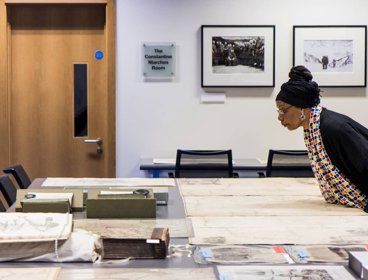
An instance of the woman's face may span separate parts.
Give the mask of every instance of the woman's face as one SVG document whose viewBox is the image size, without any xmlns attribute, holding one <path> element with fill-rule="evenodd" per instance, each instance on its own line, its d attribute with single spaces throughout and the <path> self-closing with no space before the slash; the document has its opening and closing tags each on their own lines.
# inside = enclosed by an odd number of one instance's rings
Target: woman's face
<svg viewBox="0 0 368 280">
<path fill-rule="evenodd" d="M 288 130 L 294 130 L 302 126 L 302 121 L 300 117 L 301 115 L 301 108 L 296 107 L 279 100 L 276 100 L 276 105 L 278 109 L 278 120 L 280 121 L 283 126 L 288 128 Z"/>
</svg>

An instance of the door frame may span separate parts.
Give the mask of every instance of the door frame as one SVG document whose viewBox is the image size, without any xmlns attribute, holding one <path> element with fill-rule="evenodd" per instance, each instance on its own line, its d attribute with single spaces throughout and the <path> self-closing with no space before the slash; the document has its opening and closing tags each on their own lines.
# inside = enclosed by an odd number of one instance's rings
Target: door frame
<svg viewBox="0 0 368 280">
<path fill-rule="evenodd" d="M 115 48 L 116 36 L 116 0 L 86 0 L 68 1 L 56 0 L 52 1 L 42 0 L 27 1 L 13 0 L 0 0 L 0 166 L 1 170 L 5 167 L 14 164 L 11 160 L 11 140 L 10 125 L 11 121 L 10 114 L 11 97 L 10 84 L 10 51 L 11 51 L 9 38 L 11 29 L 8 20 L 7 6 L 19 4 L 35 5 L 44 4 L 63 4 L 68 5 L 79 4 L 98 4 L 105 5 L 106 20 L 105 25 L 106 47 L 107 53 L 104 55 L 107 61 L 107 93 L 108 97 L 107 112 L 107 139 L 104 140 L 106 163 L 104 167 L 104 174 L 112 178 L 116 177 L 116 91 L 116 52 Z"/>
</svg>

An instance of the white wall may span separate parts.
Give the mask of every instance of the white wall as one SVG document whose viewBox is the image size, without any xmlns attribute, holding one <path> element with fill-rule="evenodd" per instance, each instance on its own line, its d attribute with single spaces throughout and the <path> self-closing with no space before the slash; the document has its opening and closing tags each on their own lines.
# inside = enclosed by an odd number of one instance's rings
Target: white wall
<svg viewBox="0 0 368 280">
<path fill-rule="evenodd" d="M 278 123 L 274 100 L 281 84 L 287 80 L 287 75 L 292 63 L 292 35 L 293 25 L 367 25 L 368 0 L 312 0 L 306 1 L 290 0 L 117 0 L 117 177 L 142 177 L 147 175 L 139 170 L 140 157 L 175 157 L 177 148 L 192 149 L 216 149 L 231 148 L 235 158 L 257 158 L 266 159 L 269 148 L 304 149 L 302 130 L 290 132 Z M 252 88 L 226 89 L 226 102 L 222 104 L 201 104 L 200 95 L 203 91 L 200 85 L 201 60 L 200 53 L 200 27 L 205 24 L 212 25 L 276 25 L 276 51 L 275 88 Z M 175 42 L 177 47 L 177 78 L 171 82 L 144 82 L 141 73 L 141 42 Z M 366 88 L 329 88 L 323 90 L 322 105 L 350 116 L 368 127 L 368 100 Z"/>
</svg>

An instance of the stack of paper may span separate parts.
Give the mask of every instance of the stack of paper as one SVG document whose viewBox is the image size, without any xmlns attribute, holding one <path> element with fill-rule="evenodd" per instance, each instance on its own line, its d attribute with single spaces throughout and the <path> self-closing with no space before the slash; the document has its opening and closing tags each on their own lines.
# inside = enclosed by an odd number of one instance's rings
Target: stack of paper
<svg viewBox="0 0 368 280">
<path fill-rule="evenodd" d="M 67 213 L 63 214 L 55 213 L 0 213 L 0 243 L 17 242 L 22 242 L 55 240 L 68 239 L 72 230 L 72 215 Z"/>
</svg>

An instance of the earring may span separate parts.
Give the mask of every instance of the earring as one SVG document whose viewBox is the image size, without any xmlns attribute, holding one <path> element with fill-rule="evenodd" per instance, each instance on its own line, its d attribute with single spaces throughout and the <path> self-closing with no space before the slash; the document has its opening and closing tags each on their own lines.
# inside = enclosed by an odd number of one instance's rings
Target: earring
<svg viewBox="0 0 368 280">
<path fill-rule="evenodd" d="M 304 110 L 301 110 L 300 119 L 302 121 L 304 121 L 306 117 L 304 113 Z"/>
</svg>

